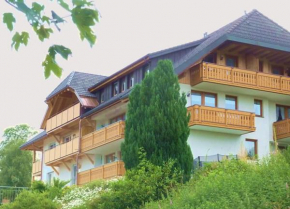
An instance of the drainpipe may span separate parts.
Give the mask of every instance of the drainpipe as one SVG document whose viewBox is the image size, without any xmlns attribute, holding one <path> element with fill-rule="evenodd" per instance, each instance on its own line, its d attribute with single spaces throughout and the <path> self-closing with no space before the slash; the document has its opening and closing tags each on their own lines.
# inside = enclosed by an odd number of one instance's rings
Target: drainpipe
<svg viewBox="0 0 290 209">
<path fill-rule="evenodd" d="M 77 157 L 76 162 L 77 166 L 76 164 L 77 168 L 76 179 L 76 185 L 78 185 L 78 179 L 79 165 L 79 155 L 81 151 L 81 133 L 82 135 L 81 126 L 82 119 L 80 119 L 79 124 L 79 143 Z"/>
</svg>

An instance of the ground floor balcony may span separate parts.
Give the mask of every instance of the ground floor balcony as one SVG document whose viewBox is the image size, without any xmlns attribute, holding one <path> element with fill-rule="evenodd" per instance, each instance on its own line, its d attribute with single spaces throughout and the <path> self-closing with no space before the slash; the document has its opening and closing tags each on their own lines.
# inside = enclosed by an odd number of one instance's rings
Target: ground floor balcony
<svg viewBox="0 0 290 209">
<path fill-rule="evenodd" d="M 66 143 L 61 144 L 57 146 L 52 149 L 45 151 L 44 156 L 44 161 L 47 166 L 54 166 L 60 164 L 65 161 L 67 160 L 71 160 L 71 156 L 72 157 L 78 153 L 79 149 L 79 138 L 77 137 Z"/>
<path fill-rule="evenodd" d="M 119 121 L 108 126 L 93 132 L 82 137 L 81 142 L 81 152 L 86 152 L 90 150 L 95 149 L 109 143 L 125 138 L 124 137 L 125 121 Z"/>
<path fill-rule="evenodd" d="M 124 176 L 125 172 L 125 166 L 123 161 L 118 161 L 110 163 L 100 166 L 96 167 L 92 169 L 78 173 L 77 180 L 77 185 L 82 185 L 91 182 L 95 180 L 104 179 L 110 179 L 122 176 Z"/>
<path fill-rule="evenodd" d="M 229 110 L 221 108 L 202 106 L 198 105 L 194 105 L 187 108 L 190 115 L 189 127 L 192 129 L 200 130 L 217 132 L 221 132 L 233 134 L 239 134 L 239 135 L 255 131 L 255 113 L 246 112 L 235 110 Z"/>
<path fill-rule="evenodd" d="M 273 126 L 275 130 L 274 133 L 276 136 L 277 141 L 278 139 L 278 143 L 286 144 L 290 144 L 290 119 L 286 119 L 274 123 Z M 274 138 L 275 140 L 275 135 Z"/>
<path fill-rule="evenodd" d="M 42 162 L 40 161 L 35 161 L 34 163 L 33 161 L 32 168 L 32 175 L 35 176 L 40 176 L 42 172 Z"/>
</svg>

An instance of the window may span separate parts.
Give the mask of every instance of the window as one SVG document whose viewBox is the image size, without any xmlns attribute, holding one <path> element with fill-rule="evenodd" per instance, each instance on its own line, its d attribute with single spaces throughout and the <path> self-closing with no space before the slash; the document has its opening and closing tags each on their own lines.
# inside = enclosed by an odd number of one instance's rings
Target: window
<svg viewBox="0 0 290 209">
<path fill-rule="evenodd" d="M 71 136 L 67 136 L 63 138 L 63 143 L 67 143 L 67 142 L 71 141 Z"/>
<path fill-rule="evenodd" d="M 202 105 L 206 106 L 215 107 L 217 106 L 217 103 L 216 94 L 211 93 L 199 92 L 192 92 L 191 98 L 192 104 L 193 105 Z"/>
<path fill-rule="evenodd" d="M 133 73 L 129 75 L 128 78 L 128 89 L 132 88 L 134 85 L 134 80 Z"/>
<path fill-rule="evenodd" d="M 263 61 L 259 61 L 259 72 L 263 72 Z"/>
<path fill-rule="evenodd" d="M 290 118 L 290 108 L 289 106 L 277 105 L 276 106 L 276 120 L 279 121 L 284 120 L 288 118 Z"/>
<path fill-rule="evenodd" d="M 245 147 L 247 155 L 247 157 L 251 158 L 255 158 L 257 155 L 257 140 L 253 139 L 246 139 L 245 143 Z"/>
<path fill-rule="evenodd" d="M 111 119 L 110 120 L 110 124 L 123 120 L 125 120 L 125 115 L 123 114 L 121 115 L 120 115 Z"/>
<path fill-rule="evenodd" d="M 110 154 L 105 156 L 106 163 L 110 163 L 115 161 L 116 159 L 115 153 Z"/>
<path fill-rule="evenodd" d="M 104 98 L 105 94 L 104 95 L 104 90 L 102 89 L 100 93 L 100 102 L 103 103 L 104 102 Z"/>
<path fill-rule="evenodd" d="M 142 69 L 143 79 L 145 78 L 146 74 L 149 74 L 150 72 L 149 66 L 148 65 Z"/>
<path fill-rule="evenodd" d="M 216 59 L 217 55 L 218 54 L 214 53 L 212 54 L 211 54 L 204 58 L 204 62 L 212 63 L 216 63 Z"/>
<path fill-rule="evenodd" d="M 126 78 L 122 78 L 121 81 L 121 92 L 124 92 L 126 89 Z"/>
<path fill-rule="evenodd" d="M 259 100 L 255 99 L 254 102 L 254 109 L 256 116 L 262 117 L 263 115 L 263 109 L 262 100 Z"/>
<path fill-rule="evenodd" d="M 72 166 L 71 181 L 71 185 L 75 185 L 76 183 L 77 169 L 77 168 L 76 164 L 73 164 Z"/>
<path fill-rule="evenodd" d="M 47 184 L 50 185 L 52 184 L 53 174 L 55 172 L 50 172 L 48 173 L 47 174 Z"/>
<path fill-rule="evenodd" d="M 226 96 L 225 107 L 227 109 L 235 110 L 239 109 L 237 107 L 237 97 L 233 96 Z"/>
<path fill-rule="evenodd" d="M 284 71 L 283 67 L 277 66 L 272 66 L 272 73 L 276 75 L 284 75 Z"/>
<path fill-rule="evenodd" d="M 226 66 L 234 67 L 238 67 L 238 57 L 232 56 L 226 56 Z"/>
<path fill-rule="evenodd" d="M 50 149 L 48 150 L 55 148 L 56 147 L 56 143 L 54 142 L 52 144 L 51 142 L 48 149 Z"/>
<path fill-rule="evenodd" d="M 119 92 L 119 83 L 117 82 L 116 81 L 113 85 L 113 96 L 117 95 Z"/>
</svg>

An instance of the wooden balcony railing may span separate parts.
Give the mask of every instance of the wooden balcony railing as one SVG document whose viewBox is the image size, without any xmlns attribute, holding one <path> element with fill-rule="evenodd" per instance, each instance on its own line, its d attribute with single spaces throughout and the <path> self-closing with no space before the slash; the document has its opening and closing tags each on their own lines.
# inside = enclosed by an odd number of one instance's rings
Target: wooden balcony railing
<svg viewBox="0 0 290 209">
<path fill-rule="evenodd" d="M 76 184 L 81 185 L 82 185 L 90 182 L 95 180 L 102 179 L 110 179 L 119 176 L 123 176 L 125 173 L 124 161 L 118 161 L 116 162 L 115 162 L 107 164 L 85 171 L 78 173 L 78 183 Z"/>
<path fill-rule="evenodd" d="M 281 121 L 276 122 L 273 124 L 275 129 L 277 140 L 290 137 L 290 119 L 286 119 Z"/>
<path fill-rule="evenodd" d="M 119 121 L 99 130 L 93 132 L 82 137 L 81 142 L 81 152 L 84 152 L 98 147 L 111 142 L 117 140 L 124 138 L 124 134 L 125 122 L 123 121 Z"/>
<path fill-rule="evenodd" d="M 80 103 L 77 104 L 63 111 L 47 120 L 46 128 L 46 132 L 48 132 L 69 122 L 73 120 L 74 119 L 78 118 L 80 115 Z"/>
<path fill-rule="evenodd" d="M 42 168 L 41 164 L 43 163 L 40 161 L 35 161 L 37 162 L 33 162 L 32 171 L 33 176 L 41 175 Z"/>
<path fill-rule="evenodd" d="M 210 63 L 202 63 L 192 69 L 190 77 L 190 81 L 191 85 L 195 85 L 201 82 L 209 82 L 222 84 L 253 89 L 259 90 L 290 95 L 290 78 L 283 76 L 276 75 L 257 72 L 224 66 L 222 66 Z"/>
<path fill-rule="evenodd" d="M 190 113 L 191 117 L 190 116 L 189 126 L 200 125 L 209 126 L 239 130 L 246 131 L 255 131 L 255 114 L 253 113 L 245 112 L 234 110 L 230 110 L 219 108 L 213 107 L 209 107 L 203 106 L 196 105 L 188 107 L 188 112 Z"/>
<path fill-rule="evenodd" d="M 52 149 L 45 151 L 44 156 L 44 160 L 45 164 L 49 164 L 65 158 L 74 154 L 78 152 L 79 146 L 79 138 L 75 138 L 67 143 L 61 144 Z"/>
</svg>

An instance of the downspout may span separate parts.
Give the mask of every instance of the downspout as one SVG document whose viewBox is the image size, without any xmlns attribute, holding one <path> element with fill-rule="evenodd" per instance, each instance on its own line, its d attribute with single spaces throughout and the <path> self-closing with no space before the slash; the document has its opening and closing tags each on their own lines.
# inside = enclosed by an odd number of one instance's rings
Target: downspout
<svg viewBox="0 0 290 209">
<path fill-rule="evenodd" d="M 76 164 L 77 168 L 76 179 L 76 185 L 78 185 L 78 179 L 79 165 L 79 155 L 81 151 L 81 133 L 82 135 L 81 126 L 82 119 L 80 119 L 79 124 L 79 143 L 77 157 L 76 162 L 77 166 Z"/>
</svg>

